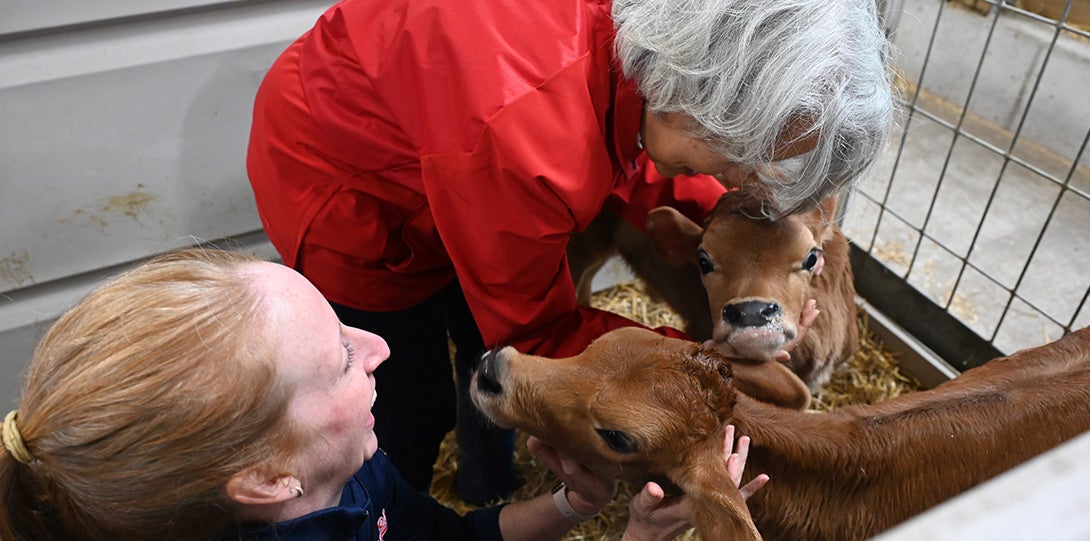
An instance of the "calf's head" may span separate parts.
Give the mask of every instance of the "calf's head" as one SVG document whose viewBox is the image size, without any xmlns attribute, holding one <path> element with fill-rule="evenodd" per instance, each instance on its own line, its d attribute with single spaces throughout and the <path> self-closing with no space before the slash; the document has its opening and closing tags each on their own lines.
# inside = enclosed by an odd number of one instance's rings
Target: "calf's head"
<svg viewBox="0 0 1090 541">
<path fill-rule="evenodd" d="M 523 354 L 510 347 L 486 353 L 471 385 L 471 395 L 477 407 L 498 425 L 515 428 L 536 436 L 585 465 L 600 476 L 640 482 L 648 480 L 667 481 L 691 496 L 694 503 L 694 522 L 702 532 L 741 531 L 755 533 L 741 497 L 727 473 L 722 453 L 725 428 L 736 400 L 731 363 L 716 352 L 687 341 L 664 337 L 643 328 L 625 327 L 604 334 L 575 357 L 553 359 Z"/>
<path fill-rule="evenodd" d="M 718 355 L 694 343 L 667 338 L 647 330 L 628 326 L 603 335 L 576 357 L 553 359 L 523 354 L 510 347 L 487 353 L 470 388 L 474 402 L 488 417 L 501 426 L 518 428 L 551 444 L 604 477 L 641 481 L 658 474 L 668 474 L 680 463 L 687 462 L 686 454 L 709 441 L 725 424 L 735 402 L 731 365 Z"/>
<path fill-rule="evenodd" d="M 648 234 L 658 256 L 672 262 L 691 261 L 699 267 L 708 296 L 713 322 L 713 339 L 728 346 L 741 357 L 758 361 L 772 360 L 777 351 L 797 336 L 799 322 L 805 302 L 815 296 L 811 282 L 824 271 L 825 257 L 822 246 L 830 235 L 836 202 L 832 197 L 810 213 L 772 220 L 762 216 L 751 200 L 741 193 L 731 192 L 723 196 L 702 227 L 667 206 L 655 209 L 648 215 Z"/>
</svg>

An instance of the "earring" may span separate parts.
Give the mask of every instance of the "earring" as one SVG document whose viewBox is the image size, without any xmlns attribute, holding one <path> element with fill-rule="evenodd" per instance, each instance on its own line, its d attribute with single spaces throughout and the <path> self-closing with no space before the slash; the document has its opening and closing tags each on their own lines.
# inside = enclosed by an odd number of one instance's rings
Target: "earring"
<svg viewBox="0 0 1090 541">
<path fill-rule="evenodd" d="M 304 496 L 304 490 L 302 486 L 300 485 L 296 485 L 298 486 L 291 487 L 290 490 L 294 495 L 295 493 L 297 498 L 300 498 Z"/>
</svg>

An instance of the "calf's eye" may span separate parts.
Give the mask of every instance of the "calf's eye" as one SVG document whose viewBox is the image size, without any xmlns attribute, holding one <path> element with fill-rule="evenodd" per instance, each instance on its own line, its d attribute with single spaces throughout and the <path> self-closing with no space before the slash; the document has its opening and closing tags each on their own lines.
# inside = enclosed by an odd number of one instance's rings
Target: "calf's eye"
<svg viewBox="0 0 1090 541">
<path fill-rule="evenodd" d="M 698 263 L 700 270 L 702 274 L 706 274 L 711 273 L 714 269 L 714 264 L 710 257 L 704 249 L 698 249 Z"/>
<path fill-rule="evenodd" d="M 812 248 L 810 252 L 805 260 L 802 265 L 802 270 L 808 271 L 812 271 L 815 266 L 818 262 L 820 257 L 820 250 L 817 248 Z"/>
<path fill-rule="evenodd" d="M 634 453 L 638 451 L 638 445 L 636 441 L 624 432 L 615 430 L 603 429 L 596 429 L 596 431 L 606 444 L 615 452 L 626 454 Z"/>
</svg>

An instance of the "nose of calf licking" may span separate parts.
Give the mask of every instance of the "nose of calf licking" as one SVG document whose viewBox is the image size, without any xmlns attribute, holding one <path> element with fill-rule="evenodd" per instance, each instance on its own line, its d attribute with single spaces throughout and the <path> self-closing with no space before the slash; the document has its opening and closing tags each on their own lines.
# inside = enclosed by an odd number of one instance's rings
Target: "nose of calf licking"
<svg viewBox="0 0 1090 541">
<path fill-rule="evenodd" d="M 503 387 L 498 377 L 497 355 L 494 350 L 489 350 L 483 357 L 479 365 L 476 375 L 473 387 L 477 389 L 477 392 L 489 395 L 500 395 L 503 391 Z"/>
</svg>

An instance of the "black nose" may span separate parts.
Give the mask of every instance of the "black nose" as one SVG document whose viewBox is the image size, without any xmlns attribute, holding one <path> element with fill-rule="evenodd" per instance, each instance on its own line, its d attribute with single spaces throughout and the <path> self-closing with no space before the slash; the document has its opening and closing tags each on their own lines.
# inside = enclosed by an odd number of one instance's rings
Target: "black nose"
<svg viewBox="0 0 1090 541">
<path fill-rule="evenodd" d="M 498 382 L 497 357 L 495 350 L 489 350 L 483 357 L 478 368 L 477 375 L 477 385 L 478 391 L 487 394 L 498 395 L 503 392 L 503 386 Z"/>
<path fill-rule="evenodd" d="M 734 326 L 743 327 L 757 327 L 765 325 L 773 318 L 779 316 L 782 311 L 780 306 L 776 303 L 760 301 L 744 301 L 744 302 L 726 305 L 722 311 L 724 320 Z"/>
</svg>

